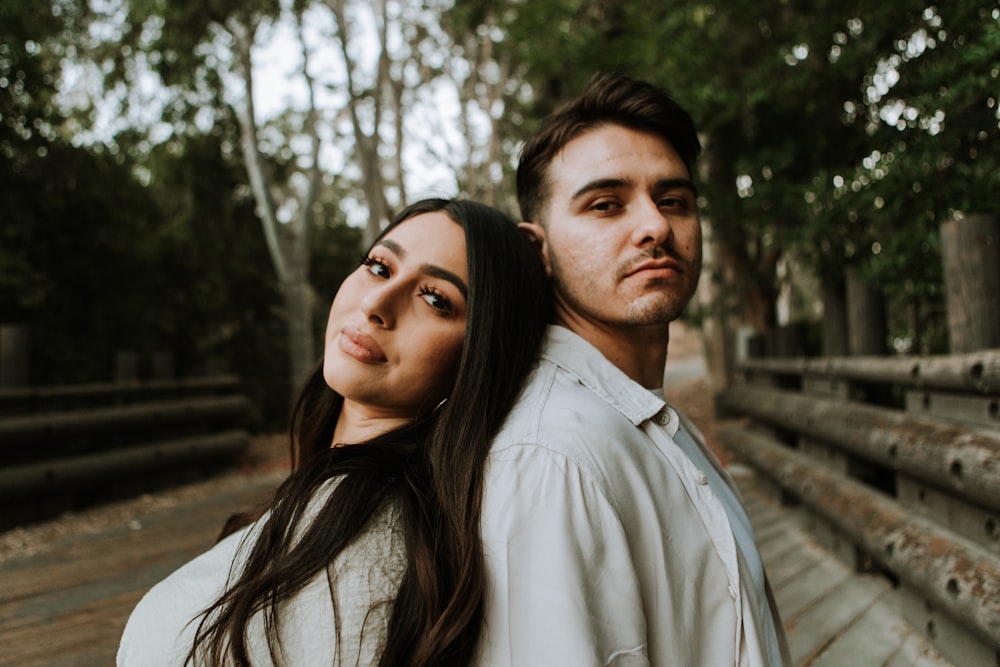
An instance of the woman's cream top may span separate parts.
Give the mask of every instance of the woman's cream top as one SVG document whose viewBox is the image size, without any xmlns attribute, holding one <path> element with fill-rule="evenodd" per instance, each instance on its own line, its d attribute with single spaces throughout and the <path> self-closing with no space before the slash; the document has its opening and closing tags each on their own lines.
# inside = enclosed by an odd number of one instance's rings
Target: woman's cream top
<svg viewBox="0 0 1000 667">
<path fill-rule="evenodd" d="M 262 613 L 255 615 L 248 626 L 248 644 L 253 665 L 349 667 L 377 665 L 394 600 L 405 569 L 405 549 L 396 506 L 388 503 L 379 510 L 359 537 L 278 611 L 278 660 L 273 660 L 267 643 Z M 182 666 L 192 646 L 201 613 L 218 598 L 241 569 L 269 514 L 265 514 L 259 521 L 231 535 L 157 584 L 142 598 L 127 622 L 116 659 L 119 667 Z M 327 482 L 311 501 L 308 512 L 314 516 L 337 484 L 337 479 Z"/>
</svg>

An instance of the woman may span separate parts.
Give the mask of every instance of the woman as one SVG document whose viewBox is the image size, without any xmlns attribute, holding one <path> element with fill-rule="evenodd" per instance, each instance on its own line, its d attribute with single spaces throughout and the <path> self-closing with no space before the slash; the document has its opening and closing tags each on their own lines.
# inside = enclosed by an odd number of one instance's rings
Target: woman
<svg viewBox="0 0 1000 667">
<path fill-rule="evenodd" d="M 532 365 L 548 314 L 548 285 L 538 255 L 510 219 L 488 207 L 465 201 L 426 200 L 408 207 L 387 228 L 339 290 L 330 309 L 323 362 L 306 382 L 292 415 L 293 471 L 261 518 L 229 536 L 153 588 L 138 605 L 125 629 L 118 655 L 118 665 L 238 664 L 327 665 L 464 665 L 471 659 L 480 630 L 484 575 L 479 523 L 483 470 L 489 446 Z"/>
</svg>

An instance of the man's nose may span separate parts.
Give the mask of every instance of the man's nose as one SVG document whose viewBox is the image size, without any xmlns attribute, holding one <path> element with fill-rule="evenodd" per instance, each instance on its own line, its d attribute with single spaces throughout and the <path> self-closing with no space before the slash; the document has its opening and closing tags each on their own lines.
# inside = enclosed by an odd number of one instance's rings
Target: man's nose
<svg viewBox="0 0 1000 667">
<path fill-rule="evenodd" d="M 674 232 L 670 217 L 662 211 L 653 199 L 642 199 L 634 204 L 634 226 L 632 234 L 632 242 L 638 247 L 652 246 L 657 247 L 666 245 L 672 239 Z"/>
</svg>

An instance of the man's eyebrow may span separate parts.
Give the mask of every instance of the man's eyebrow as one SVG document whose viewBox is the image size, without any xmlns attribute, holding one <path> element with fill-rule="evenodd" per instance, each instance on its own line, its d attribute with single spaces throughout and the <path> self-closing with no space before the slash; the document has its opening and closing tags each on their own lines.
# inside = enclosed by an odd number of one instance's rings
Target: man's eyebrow
<svg viewBox="0 0 1000 667">
<path fill-rule="evenodd" d="M 598 190 L 611 190 L 629 188 L 634 186 L 634 180 L 630 178 L 601 178 L 588 182 L 570 196 L 570 203 L 574 203 L 588 194 Z M 697 188 L 690 178 L 669 178 L 656 181 L 655 188 L 660 191 L 680 188 L 688 189 L 697 197 Z"/>
<path fill-rule="evenodd" d="M 635 183 L 631 178 L 602 178 L 596 179 L 585 184 L 571 195 L 570 199 L 570 203 L 574 203 L 588 194 L 596 190 L 605 190 L 620 189 L 630 187 Z"/>
<path fill-rule="evenodd" d="M 468 290 L 466 284 L 458 275 L 439 266 L 431 264 L 422 264 L 420 268 L 422 273 L 429 276 L 445 280 L 453 284 L 461 293 L 464 299 L 468 300 Z"/>
<path fill-rule="evenodd" d="M 680 188 L 689 189 L 696 197 L 698 193 L 697 188 L 692 180 L 687 178 L 671 178 L 669 179 L 663 179 L 657 182 L 656 185 L 657 189 L 662 191 Z"/>
</svg>

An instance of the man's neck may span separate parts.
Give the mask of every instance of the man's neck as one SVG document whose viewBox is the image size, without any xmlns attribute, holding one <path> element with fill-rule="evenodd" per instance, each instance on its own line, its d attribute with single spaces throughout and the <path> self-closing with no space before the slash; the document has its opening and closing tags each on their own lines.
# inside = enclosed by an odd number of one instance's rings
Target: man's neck
<svg viewBox="0 0 1000 667">
<path fill-rule="evenodd" d="M 558 314 L 555 323 L 572 331 L 586 340 L 599 350 L 609 361 L 642 386 L 649 389 L 655 389 L 663 386 L 663 377 L 669 339 L 669 325 L 659 325 L 624 327 L 608 327 L 575 318 L 571 319 Z"/>
</svg>

